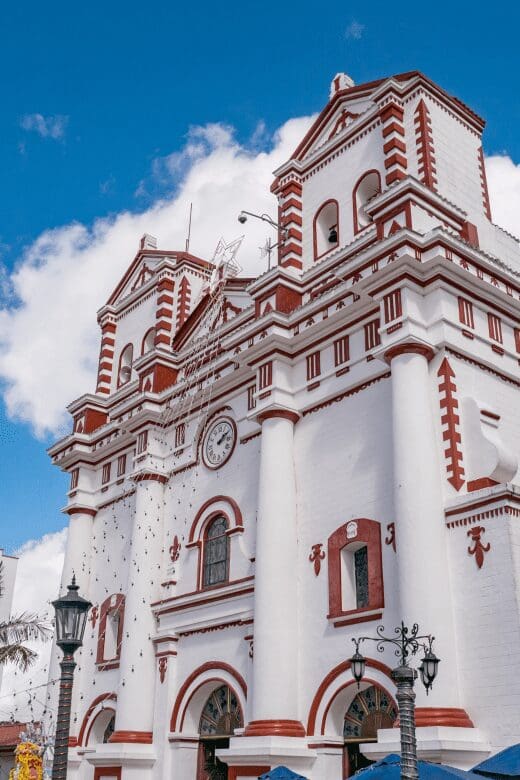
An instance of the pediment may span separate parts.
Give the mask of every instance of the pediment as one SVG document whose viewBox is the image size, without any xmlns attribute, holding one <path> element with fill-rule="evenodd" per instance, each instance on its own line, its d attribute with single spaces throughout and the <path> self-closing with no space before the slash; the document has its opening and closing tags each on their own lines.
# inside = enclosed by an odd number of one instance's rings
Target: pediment
<svg viewBox="0 0 520 780">
<path fill-rule="evenodd" d="M 347 133 L 351 126 L 375 104 L 367 97 L 359 98 L 350 97 L 346 93 L 343 97 L 335 96 L 318 117 L 295 152 L 294 158 L 301 161 L 311 157 L 335 138 Z"/>
<path fill-rule="evenodd" d="M 173 346 L 174 350 L 183 349 L 187 346 L 193 346 L 194 349 L 203 348 L 203 343 L 218 333 L 220 329 L 226 326 L 246 308 L 252 305 L 252 299 L 245 291 L 235 290 L 228 291 L 224 290 L 217 295 L 206 292 L 176 335 Z"/>
<path fill-rule="evenodd" d="M 148 283 L 151 278 L 155 275 L 158 265 L 164 261 L 164 254 L 157 257 L 150 255 L 139 253 L 130 266 L 111 296 L 108 302 L 111 305 L 116 305 L 125 298 Z"/>
</svg>

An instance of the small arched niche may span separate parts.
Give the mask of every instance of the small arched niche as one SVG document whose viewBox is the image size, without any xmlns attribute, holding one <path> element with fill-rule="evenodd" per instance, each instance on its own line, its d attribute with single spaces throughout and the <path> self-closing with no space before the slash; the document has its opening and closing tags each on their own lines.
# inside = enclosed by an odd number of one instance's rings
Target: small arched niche
<svg viewBox="0 0 520 780">
<path fill-rule="evenodd" d="M 365 208 L 368 202 L 377 194 L 381 191 L 381 178 L 378 170 L 370 170 L 364 174 L 358 181 L 354 189 L 353 196 L 354 224 L 354 232 L 356 233 L 362 230 L 372 222 L 372 218 L 367 214 Z"/>
<path fill-rule="evenodd" d="M 156 332 L 155 327 L 151 327 L 146 333 L 143 339 L 142 343 L 141 356 L 149 352 L 154 349 L 155 343 Z"/>
<path fill-rule="evenodd" d="M 338 202 L 331 198 L 321 205 L 314 218 L 314 259 L 317 260 L 339 245 L 339 215 Z"/>
<path fill-rule="evenodd" d="M 92 724 L 87 737 L 87 745 L 91 746 L 99 744 L 107 744 L 114 730 L 115 724 L 115 711 L 111 708 L 107 707 L 102 709 L 96 717 Z"/>
<path fill-rule="evenodd" d="M 129 382 L 131 378 L 133 358 L 133 344 L 127 344 L 122 351 L 120 356 L 118 376 L 118 387 L 119 387 Z"/>
<path fill-rule="evenodd" d="M 241 707 L 236 695 L 229 686 L 223 685 L 214 689 L 207 699 L 202 711 L 199 724 L 199 735 L 200 739 L 198 757 L 197 778 L 215 778 L 219 780 L 227 777 L 227 766 L 219 760 L 216 754 L 217 750 L 229 747 L 229 739 L 234 733 L 235 729 L 243 728 L 244 720 Z"/>
</svg>

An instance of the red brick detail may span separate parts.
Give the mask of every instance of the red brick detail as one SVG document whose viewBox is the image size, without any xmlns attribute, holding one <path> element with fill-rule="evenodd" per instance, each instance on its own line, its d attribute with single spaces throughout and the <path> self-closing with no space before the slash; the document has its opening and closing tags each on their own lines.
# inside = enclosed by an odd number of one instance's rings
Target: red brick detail
<svg viewBox="0 0 520 780">
<path fill-rule="evenodd" d="M 251 721 L 247 726 L 245 730 L 245 736 L 280 736 L 301 737 L 305 737 L 305 728 L 301 722 L 294 720 L 274 720 L 263 720 Z"/>
<path fill-rule="evenodd" d="M 84 413 L 76 414 L 74 420 L 74 432 L 78 430 L 78 424 L 81 419 L 83 420 L 82 431 L 80 432 L 87 434 L 91 433 L 107 423 L 108 419 L 108 413 L 97 410 L 96 409 L 86 408 Z"/>
<path fill-rule="evenodd" d="M 186 276 L 183 276 L 179 286 L 178 300 L 177 305 L 177 331 L 181 327 L 188 317 L 189 313 L 191 298 L 191 287 Z"/>
<path fill-rule="evenodd" d="M 296 424 L 300 418 L 300 416 L 297 412 L 293 412 L 288 410 L 278 409 L 273 409 L 262 412 L 258 415 L 257 420 L 260 424 L 261 423 L 268 419 L 277 418 L 287 419 Z"/>
<path fill-rule="evenodd" d="M 388 185 L 392 184 L 393 182 L 398 181 L 404 179 L 406 175 L 404 171 L 400 169 L 393 171 L 385 176 L 385 180 Z"/>
<path fill-rule="evenodd" d="M 436 190 L 437 182 L 433 140 L 431 128 L 431 120 L 428 108 L 424 100 L 421 99 L 414 114 L 415 131 L 416 139 L 418 162 L 418 171 L 419 179 L 428 187 L 433 190 Z"/>
<path fill-rule="evenodd" d="M 197 529 L 201 519 L 207 515 L 209 509 L 212 505 L 224 502 L 230 505 L 232 513 L 225 513 L 229 521 L 232 518 L 231 526 L 237 529 L 243 529 L 243 517 L 239 506 L 235 500 L 228 496 L 218 495 L 207 500 L 199 509 L 192 523 L 189 534 L 188 544 L 194 543 L 196 534 L 199 539 L 202 528 Z"/>
<path fill-rule="evenodd" d="M 398 165 L 405 169 L 407 168 L 407 161 L 405 156 L 395 151 L 393 154 L 385 158 L 385 168 L 387 169 L 393 167 L 394 165 Z"/>
<path fill-rule="evenodd" d="M 406 146 L 405 142 L 404 142 L 399 139 L 394 137 L 385 143 L 383 147 L 383 151 L 385 155 L 395 151 L 406 152 Z"/>
<path fill-rule="evenodd" d="M 484 212 L 489 220 L 491 221 L 492 219 L 489 196 L 485 166 L 483 151 L 481 146 L 478 151 L 479 173 L 480 171 L 481 188 Z"/>
<path fill-rule="evenodd" d="M 406 135 L 405 134 L 403 126 L 397 122 L 393 122 L 383 127 L 383 137 L 385 138 L 389 135 L 394 132 L 402 136 Z"/>
<path fill-rule="evenodd" d="M 385 323 L 388 323 L 402 316 L 402 311 L 401 290 L 398 289 L 384 296 L 383 300 L 384 302 L 384 311 Z"/>
<path fill-rule="evenodd" d="M 122 743 L 145 744 L 152 744 L 153 740 L 153 736 L 152 732 L 138 731 L 120 730 L 114 732 L 109 739 L 109 743 Z"/>
<path fill-rule="evenodd" d="M 460 419 L 458 412 L 458 402 L 456 395 L 455 374 L 448 361 L 445 357 L 437 373 L 441 380 L 439 391 L 441 395 L 440 406 L 442 412 L 441 421 L 443 428 L 443 441 L 449 445 L 445 450 L 446 467 L 448 475 L 448 481 L 458 492 L 464 483 L 463 455 L 460 448 L 461 442 L 461 436 L 459 431 Z"/>
</svg>

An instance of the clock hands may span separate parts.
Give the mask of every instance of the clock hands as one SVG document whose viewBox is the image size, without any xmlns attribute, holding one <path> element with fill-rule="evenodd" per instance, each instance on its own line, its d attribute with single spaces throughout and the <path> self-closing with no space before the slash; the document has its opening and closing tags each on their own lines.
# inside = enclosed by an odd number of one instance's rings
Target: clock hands
<svg viewBox="0 0 520 780">
<path fill-rule="evenodd" d="M 228 434 L 227 430 L 220 438 L 217 442 L 217 446 L 221 446 L 220 445 L 228 435 Z"/>
</svg>

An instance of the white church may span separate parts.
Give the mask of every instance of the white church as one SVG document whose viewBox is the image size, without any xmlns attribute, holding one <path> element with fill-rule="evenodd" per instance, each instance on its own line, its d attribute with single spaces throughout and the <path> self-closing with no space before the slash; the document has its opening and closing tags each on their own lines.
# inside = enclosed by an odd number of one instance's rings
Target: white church
<svg viewBox="0 0 520 780">
<path fill-rule="evenodd" d="M 101 339 L 97 387 L 69 405 L 74 431 L 49 449 L 54 464 L 71 474 L 66 510 L 70 523 L 61 592 L 76 573 L 81 595 L 93 602 L 74 682 L 68 777 L 73 780 L 246 780 L 282 764 L 310 780 L 343 780 L 367 763 L 399 749 L 392 653 L 365 642 L 366 672 L 359 689 L 351 673 L 352 637 L 375 636 L 379 624 L 390 634 L 403 620 L 434 636 L 440 671 L 429 695 L 416 684 L 418 756 L 466 768 L 520 739 L 520 402 L 520 249 L 518 240 L 492 222 L 482 148 L 483 119 L 417 71 L 358 85 L 342 73 L 332 81 L 329 101 L 291 157 L 273 174 L 273 218 L 279 225 L 277 262 L 257 279 L 239 276 L 233 246 L 220 246 L 213 263 L 180 250 L 161 248 L 146 234 L 132 263 L 98 316 Z M 59 677 L 59 650 L 53 656 L 51 679 Z"/>
</svg>

